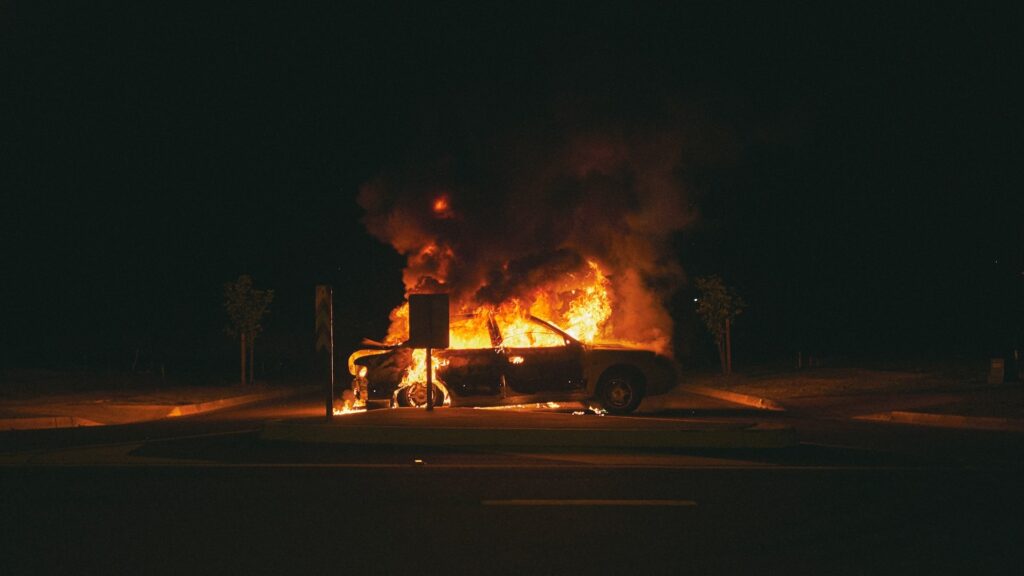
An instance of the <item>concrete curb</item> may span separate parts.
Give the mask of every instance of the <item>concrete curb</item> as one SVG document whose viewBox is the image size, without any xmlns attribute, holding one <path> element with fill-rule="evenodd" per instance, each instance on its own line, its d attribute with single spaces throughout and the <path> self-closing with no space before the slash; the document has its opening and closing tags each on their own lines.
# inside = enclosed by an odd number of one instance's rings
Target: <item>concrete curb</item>
<svg viewBox="0 0 1024 576">
<path fill-rule="evenodd" d="M 683 385 L 680 389 L 694 394 L 712 397 L 719 399 L 764 410 L 775 411 L 785 411 L 784 407 L 772 400 L 765 398 L 696 385 Z"/>
<path fill-rule="evenodd" d="M 780 426 L 701 430 L 629 429 L 472 428 L 462 427 L 339 426 L 305 421 L 274 421 L 266 424 L 261 434 L 263 440 L 345 445 L 468 446 L 510 447 L 645 448 L 667 449 L 694 448 L 733 449 L 748 448 L 781 448 L 796 445 L 796 435 L 792 428 Z"/>
<path fill-rule="evenodd" d="M 1008 418 L 967 416 L 951 414 L 941 414 L 906 411 L 892 411 L 853 417 L 859 420 L 867 420 L 926 426 L 954 428 L 1024 432 L 1024 420 Z"/>
<path fill-rule="evenodd" d="M 313 390 L 313 387 L 304 387 L 291 390 L 281 390 L 222 399 L 193 404 L 175 406 L 164 416 L 170 418 L 191 415 L 209 412 L 251 403 L 282 398 Z"/>
<path fill-rule="evenodd" d="M 277 390 L 190 404 L 174 405 L 154 404 L 150 405 L 142 404 L 124 405 L 124 409 L 142 413 L 157 411 L 155 415 L 151 414 L 117 423 L 122 424 L 157 420 L 205 413 L 246 404 L 282 398 L 312 391 L 314 387 L 306 387 Z M 83 426 L 101 426 L 114 424 L 94 421 L 83 417 L 63 415 L 65 416 L 39 416 L 0 418 L 0 431 L 64 428 Z"/>
<path fill-rule="evenodd" d="M 59 428 L 64 428 L 84 426 L 99 426 L 104 424 L 90 420 L 73 416 L 37 416 L 29 417 L 0 418 L 0 431 L 17 430 L 25 430 Z"/>
</svg>

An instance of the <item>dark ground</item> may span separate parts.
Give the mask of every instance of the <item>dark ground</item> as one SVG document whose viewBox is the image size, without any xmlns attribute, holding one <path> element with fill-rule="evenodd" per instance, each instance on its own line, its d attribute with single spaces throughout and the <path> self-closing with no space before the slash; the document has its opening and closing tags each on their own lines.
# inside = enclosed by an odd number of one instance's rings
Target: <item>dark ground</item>
<svg viewBox="0 0 1024 576">
<path fill-rule="evenodd" d="M 22 469 L 4 474 L 8 552 L 5 573 L 323 573 L 349 570 L 392 573 L 410 569 L 464 573 L 658 573 L 788 571 L 799 573 L 1012 573 L 1021 560 L 1019 480 L 980 470 L 873 468 L 719 469 L 707 467 L 609 469 L 601 466 L 522 467 L 511 462 L 491 468 L 409 466 L 360 469 L 326 467 L 240 468 Z M 495 506 L 487 501 L 530 498 L 686 499 L 697 506 Z"/>
<path fill-rule="evenodd" d="M 197 417 L 135 425 L 0 434 L 0 451 L 6 464 L 0 476 L 6 549 L 0 569 L 7 574 L 71 573 L 392 573 L 408 570 L 459 573 L 782 573 L 1016 573 L 1021 557 L 1021 434 L 930 429 L 695 406 L 685 417 L 786 422 L 796 427 L 802 444 L 790 449 L 763 451 L 599 452 L 564 453 L 551 450 L 468 451 L 416 448 L 325 448 L 261 442 L 256 432 L 268 416 L 309 409 L 315 399 L 221 411 Z M 657 500 L 643 506 L 606 500 Z M 586 506 L 560 500 L 604 500 Z"/>
</svg>

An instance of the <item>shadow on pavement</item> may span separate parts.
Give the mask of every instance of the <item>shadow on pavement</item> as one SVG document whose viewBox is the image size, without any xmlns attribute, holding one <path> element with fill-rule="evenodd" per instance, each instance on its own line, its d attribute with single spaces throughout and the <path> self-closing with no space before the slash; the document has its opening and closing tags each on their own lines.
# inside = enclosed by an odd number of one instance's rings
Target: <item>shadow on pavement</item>
<svg viewBox="0 0 1024 576">
<path fill-rule="evenodd" d="M 301 465 L 418 465 L 417 460 L 423 461 L 424 465 L 509 466 L 538 465 L 550 466 L 553 461 L 543 455 L 565 453 L 565 447 L 481 448 L 422 446 L 340 445 L 261 440 L 258 432 L 241 433 L 166 440 L 150 441 L 130 453 L 133 457 L 173 459 L 229 464 L 266 465 L 290 464 Z M 618 450 L 597 448 L 573 448 L 572 453 L 593 455 L 672 456 L 752 462 L 767 465 L 825 467 L 843 466 L 856 467 L 925 467 L 940 464 L 901 454 L 859 449 L 801 444 L 787 448 L 765 449 L 683 449 L 669 450 L 647 449 Z"/>
</svg>

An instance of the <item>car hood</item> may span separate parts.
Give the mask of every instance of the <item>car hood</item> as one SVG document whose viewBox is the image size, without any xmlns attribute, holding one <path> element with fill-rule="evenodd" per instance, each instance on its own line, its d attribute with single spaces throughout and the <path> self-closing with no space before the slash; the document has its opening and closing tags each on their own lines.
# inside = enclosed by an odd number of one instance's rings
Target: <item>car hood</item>
<svg viewBox="0 0 1024 576">
<path fill-rule="evenodd" d="M 654 355 L 658 355 L 656 352 L 625 343 L 608 342 L 586 343 L 587 348 L 595 350 L 602 350 L 645 353 Z"/>
</svg>

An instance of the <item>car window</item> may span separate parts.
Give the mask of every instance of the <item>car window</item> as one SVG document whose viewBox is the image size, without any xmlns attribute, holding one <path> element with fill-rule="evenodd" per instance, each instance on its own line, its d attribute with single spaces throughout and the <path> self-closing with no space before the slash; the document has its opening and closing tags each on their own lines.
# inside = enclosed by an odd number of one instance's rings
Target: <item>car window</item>
<svg viewBox="0 0 1024 576">
<path fill-rule="evenodd" d="M 514 348 L 537 347 L 561 347 L 567 344 L 563 336 L 545 326 L 531 322 L 525 321 L 503 328 L 504 346 Z"/>
<path fill-rule="evenodd" d="M 450 323 L 450 348 L 459 349 L 477 349 L 490 348 L 494 346 L 488 328 L 488 321 L 485 315 L 468 315 L 452 316 Z"/>
</svg>

